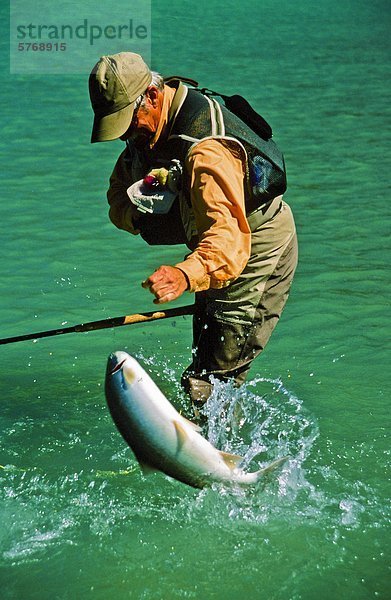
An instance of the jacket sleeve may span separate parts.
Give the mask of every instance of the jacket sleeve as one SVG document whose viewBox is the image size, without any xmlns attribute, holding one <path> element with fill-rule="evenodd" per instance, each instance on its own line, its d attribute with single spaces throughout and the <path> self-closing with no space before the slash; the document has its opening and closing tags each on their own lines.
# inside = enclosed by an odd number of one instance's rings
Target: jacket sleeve
<svg viewBox="0 0 391 600">
<path fill-rule="evenodd" d="M 191 200 L 199 236 L 199 243 L 193 252 L 182 262 L 175 265 L 187 275 L 190 291 L 199 291 L 211 288 L 221 288 L 228 285 L 239 276 L 249 259 L 251 248 L 251 234 L 245 212 L 244 187 L 244 170 L 242 158 L 238 155 L 234 155 L 222 142 L 215 139 L 200 141 L 191 151 L 186 162 L 186 167 L 189 171 L 191 179 Z"/>
<path fill-rule="evenodd" d="M 124 150 L 119 157 L 110 178 L 110 183 L 107 195 L 108 202 L 110 206 L 109 211 L 109 218 L 117 228 L 125 230 L 133 234 L 138 234 L 139 232 L 135 226 L 133 220 L 136 216 L 137 212 L 136 207 L 131 203 L 126 190 L 134 181 L 128 165 L 125 159 L 126 150 Z"/>
</svg>

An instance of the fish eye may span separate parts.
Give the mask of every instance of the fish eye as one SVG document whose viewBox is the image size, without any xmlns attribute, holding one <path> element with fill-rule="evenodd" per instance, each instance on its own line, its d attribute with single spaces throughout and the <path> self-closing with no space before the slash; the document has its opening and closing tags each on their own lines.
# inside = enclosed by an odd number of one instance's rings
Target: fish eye
<svg viewBox="0 0 391 600">
<path fill-rule="evenodd" d="M 130 366 L 126 365 L 123 369 L 123 375 L 125 380 L 128 384 L 132 384 L 135 382 L 136 378 L 136 373 Z"/>
</svg>

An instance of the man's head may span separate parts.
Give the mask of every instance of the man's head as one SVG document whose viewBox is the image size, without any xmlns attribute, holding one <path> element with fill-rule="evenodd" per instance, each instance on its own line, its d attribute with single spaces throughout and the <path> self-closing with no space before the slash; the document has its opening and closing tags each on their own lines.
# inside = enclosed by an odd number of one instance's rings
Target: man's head
<svg viewBox="0 0 391 600">
<path fill-rule="evenodd" d="M 91 139 L 91 143 L 116 139 L 118 138 L 125 139 L 137 130 L 147 136 L 156 130 L 160 115 L 160 91 L 155 85 L 151 85 L 153 77 L 152 72 L 140 56 L 129 52 L 122 52 L 111 56 L 103 56 L 94 67 L 90 75 L 89 82 L 90 99 L 95 115 Z"/>
</svg>

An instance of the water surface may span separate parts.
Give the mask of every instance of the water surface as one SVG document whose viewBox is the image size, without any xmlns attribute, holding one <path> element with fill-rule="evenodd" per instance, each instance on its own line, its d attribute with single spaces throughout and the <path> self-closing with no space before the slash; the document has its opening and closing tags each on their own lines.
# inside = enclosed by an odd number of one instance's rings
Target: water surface
<svg viewBox="0 0 391 600">
<path fill-rule="evenodd" d="M 145 479 L 114 426 L 105 404 L 103 386 L 106 358 L 111 351 L 125 349 L 137 357 L 178 409 L 189 410 L 178 383 L 190 356 L 191 328 L 190 317 L 85 334 L 75 334 L 1 347 L 0 480 L 0 578 L 3 598 L 132 598 L 155 599 L 190 598 L 290 600 L 389 598 L 389 318 L 389 170 L 389 5 L 384 1 L 271 2 L 156 2 L 152 3 L 153 26 L 152 67 L 166 74 L 179 73 L 198 79 L 203 86 L 245 95 L 271 123 L 288 162 L 289 189 L 286 198 L 294 210 L 300 241 L 300 263 L 289 303 L 266 351 L 253 366 L 249 383 L 239 391 L 219 386 L 211 403 L 207 436 L 223 449 L 243 454 L 252 469 L 286 453 L 292 457 L 278 475 L 252 492 L 216 488 L 197 491 L 157 474 Z M 0 309 L 1 337 L 153 309 L 152 297 L 140 288 L 140 281 L 162 262 L 170 264 L 183 258 L 185 247 L 154 249 L 116 229 L 108 222 L 105 195 L 107 181 L 122 144 L 89 145 L 91 115 L 84 77 L 9 76 L 4 72 L 1 97 L 1 300 Z M 7 38 L 7 14 L 2 20 L 3 43 Z M 191 303 L 190 294 L 174 304 Z"/>
</svg>

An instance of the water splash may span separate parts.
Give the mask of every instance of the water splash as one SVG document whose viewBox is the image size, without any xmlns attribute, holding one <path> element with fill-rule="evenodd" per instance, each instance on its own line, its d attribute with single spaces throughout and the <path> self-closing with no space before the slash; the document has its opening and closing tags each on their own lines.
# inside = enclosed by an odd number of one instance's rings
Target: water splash
<svg viewBox="0 0 391 600">
<path fill-rule="evenodd" d="M 238 389 L 227 383 L 215 382 L 214 391 L 203 412 L 207 420 L 205 434 L 212 443 L 223 450 L 243 456 L 243 468 L 255 470 L 281 456 L 289 456 L 287 463 L 264 483 L 248 489 L 214 486 L 210 489 L 194 490 L 159 473 L 144 478 L 129 448 L 123 445 L 111 422 L 100 390 L 91 395 L 92 405 L 78 409 L 79 431 L 74 430 L 75 422 L 68 423 L 59 415 L 62 427 L 44 425 L 42 440 L 35 449 L 36 467 L 24 468 L 11 465 L 0 470 L 0 493 L 3 529 L 0 542 L 0 563 L 31 563 L 55 548 L 76 545 L 89 538 L 99 543 L 127 531 L 131 534 L 136 526 L 145 537 L 154 525 L 178 528 L 187 527 L 196 537 L 200 523 L 214 531 L 222 531 L 252 543 L 252 531 L 273 531 L 285 524 L 287 532 L 296 527 L 313 527 L 334 544 L 340 544 L 346 532 L 358 528 L 364 523 L 366 527 L 380 526 L 386 517 L 378 505 L 376 493 L 369 485 L 347 482 L 328 461 L 322 449 L 322 435 L 316 420 L 305 407 L 303 402 L 279 380 L 258 377 Z M 25 444 L 35 426 L 33 419 L 20 419 L 3 435 L 9 457 L 15 464 L 26 459 Z M 167 361 L 163 366 L 152 356 L 149 368 L 159 370 L 165 387 L 170 388 L 178 403 L 185 402 L 180 394 L 177 374 L 178 366 Z M 89 418 L 89 430 L 83 433 L 80 423 Z M 79 464 L 77 470 L 71 470 L 70 464 Z"/>
<path fill-rule="evenodd" d="M 212 395 L 202 411 L 208 422 L 208 438 L 211 443 L 223 450 L 243 455 L 243 466 L 247 468 L 256 457 L 263 457 L 269 461 L 282 456 L 290 456 L 291 466 L 300 467 L 309 455 L 312 446 L 319 434 L 318 426 L 314 418 L 307 414 L 300 400 L 292 393 L 287 390 L 279 379 L 274 380 L 262 378 L 258 378 L 239 388 L 235 388 L 232 384 L 215 381 Z M 258 467 L 263 466 L 263 462 L 258 462 Z"/>
</svg>

